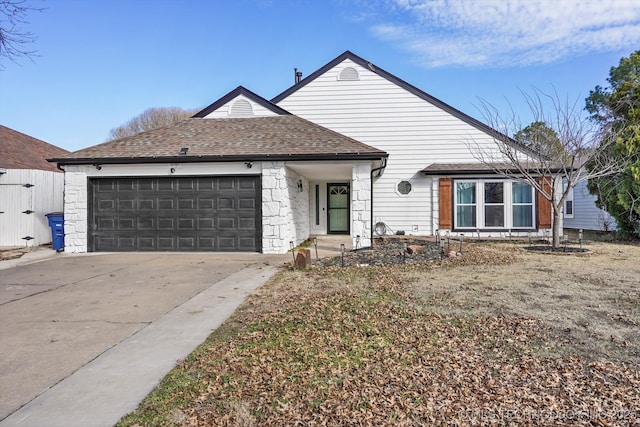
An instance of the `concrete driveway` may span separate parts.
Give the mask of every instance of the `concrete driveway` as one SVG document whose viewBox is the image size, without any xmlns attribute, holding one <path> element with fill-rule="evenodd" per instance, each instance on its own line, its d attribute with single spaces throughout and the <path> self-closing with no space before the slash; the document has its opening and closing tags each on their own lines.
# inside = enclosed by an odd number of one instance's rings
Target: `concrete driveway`
<svg viewBox="0 0 640 427">
<path fill-rule="evenodd" d="M 269 278 L 288 257 L 253 254 L 185 254 L 127 253 L 119 254 L 58 255 L 51 259 L 0 271 L 0 420 L 2 425 L 38 425 L 46 419 L 46 425 L 111 425 L 135 406 L 176 362 L 187 355 L 230 315 L 245 297 Z M 105 411 L 104 415 L 92 414 L 91 405 L 98 405 L 94 412 Z"/>
</svg>

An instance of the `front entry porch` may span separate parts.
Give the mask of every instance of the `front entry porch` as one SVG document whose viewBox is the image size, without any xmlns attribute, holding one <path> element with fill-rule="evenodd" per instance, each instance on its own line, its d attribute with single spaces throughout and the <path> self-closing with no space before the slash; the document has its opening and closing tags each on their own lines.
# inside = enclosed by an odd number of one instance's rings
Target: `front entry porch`
<svg viewBox="0 0 640 427">
<path fill-rule="evenodd" d="M 308 185 L 308 220 L 310 236 L 327 236 L 336 235 L 350 236 L 350 248 L 371 246 L 371 191 L 372 187 L 371 172 L 373 166 L 371 162 L 344 162 L 287 162 L 287 168 L 307 179 Z"/>
</svg>

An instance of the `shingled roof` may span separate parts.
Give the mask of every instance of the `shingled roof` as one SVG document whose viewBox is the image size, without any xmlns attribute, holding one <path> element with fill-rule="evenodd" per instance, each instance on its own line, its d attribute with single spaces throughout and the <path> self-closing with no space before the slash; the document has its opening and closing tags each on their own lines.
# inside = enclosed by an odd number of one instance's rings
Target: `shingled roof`
<svg viewBox="0 0 640 427">
<path fill-rule="evenodd" d="M 46 159 L 52 157 L 65 155 L 68 151 L 4 126 L 0 125 L 0 168 L 9 169 L 34 169 L 61 172 L 57 169 L 55 164 L 48 163 Z"/>
<path fill-rule="evenodd" d="M 135 163 L 177 161 L 182 162 L 307 159 L 328 160 L 380 159 L 387 157 L 387 153 L 293 115 L 262 117 L 212 119 L 202 118 L 188 118 L 173 125 L 93 146 L 50 160 L 62 164 L 113 163 Z M 188 148 L 187 154 L 179 154 L 182 148 Z"/>
</svg>

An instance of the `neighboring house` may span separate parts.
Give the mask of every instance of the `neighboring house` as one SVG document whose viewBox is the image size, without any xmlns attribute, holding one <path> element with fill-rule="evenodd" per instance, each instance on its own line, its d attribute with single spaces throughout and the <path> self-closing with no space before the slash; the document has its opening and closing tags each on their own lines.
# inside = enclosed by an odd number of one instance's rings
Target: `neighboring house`
<svg viewBox="0 0 640 427">
<path fill-rule="evenodd" d="M 55 164 L 47 162 L 46 158 L 63 156 L 67 151 L 40 140 L 0 125 L 0 247 L 11 247 L 36 246 L 51 242 L 52 235 L 45 214 L 63 210 L 64 176 Z"/>
<path fill-rule="evenodd" d="M 615 219 L 606 211 L 599 208 L 596 204 L 597 197 L 589 193 L 587 186 L 587 181 L 584 181 L 571 190 L 564 204 L 563 221 L 563 227 L 571 229 L 581 229 L 607 231 L 614 231 L 618 228 Z"/>
<path fill-rule="evenodd" d="M 350 234 L 355 245 L 369 246 L 375 234 L 403 233 L 427 236 L 448 231 L 453 234 L 479 232 L 489 237 L 531 233 L 543 235 L 551 226 L 551 206 L 528 185 L 500 177 L 476 160 L 469 145 L 497 151 L 494 130 L 348 51 L 269 101 L 240 86 L 189 119 L 172 126 L 91 147 L 53 160 L 65 168 L 65 200 L 66 250 L 75 252 L 125 250 L 184 250 L 257 251 L 282 254 L 311 235 Z"/>
</svg>

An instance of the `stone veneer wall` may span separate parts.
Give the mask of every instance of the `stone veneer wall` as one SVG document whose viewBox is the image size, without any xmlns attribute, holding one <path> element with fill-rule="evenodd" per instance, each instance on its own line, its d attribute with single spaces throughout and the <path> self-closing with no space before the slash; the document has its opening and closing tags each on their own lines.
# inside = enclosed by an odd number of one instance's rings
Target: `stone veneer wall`
<svg viewBox="0 0 640 427">
<path fill-rule="evenodd" d="M 307 179 L 286 167 L 285 162 L 262 162 L 262 213 L 263 217 L 262 228 L 263 253 L 286 253 L 290 248 L 290 241 L 297 245 L 309 237 L 309 183 Z M 299 191 L 298 186 L 299 179 L 303 184 L 303 191 Z"/>
<path fill-rule="evenodd" d="M 352 166 L 351 203 L 351 233 L 353 248 L 359 247 L 359 248 L 371 246 L 371 234 L 372 230 L 371 215 L 372 204 L 371 197 L 371 164 L 356 164 Z"/>
<path fill-rule="evenodd" d="M 87 252 L 87 183 L 87 175 L 82 166 L 78 167 L 68 166 L 65 169 L 64 211 L 65 227 L 65 252 L 77 253 L 82 252 Z"/>
</svg>

